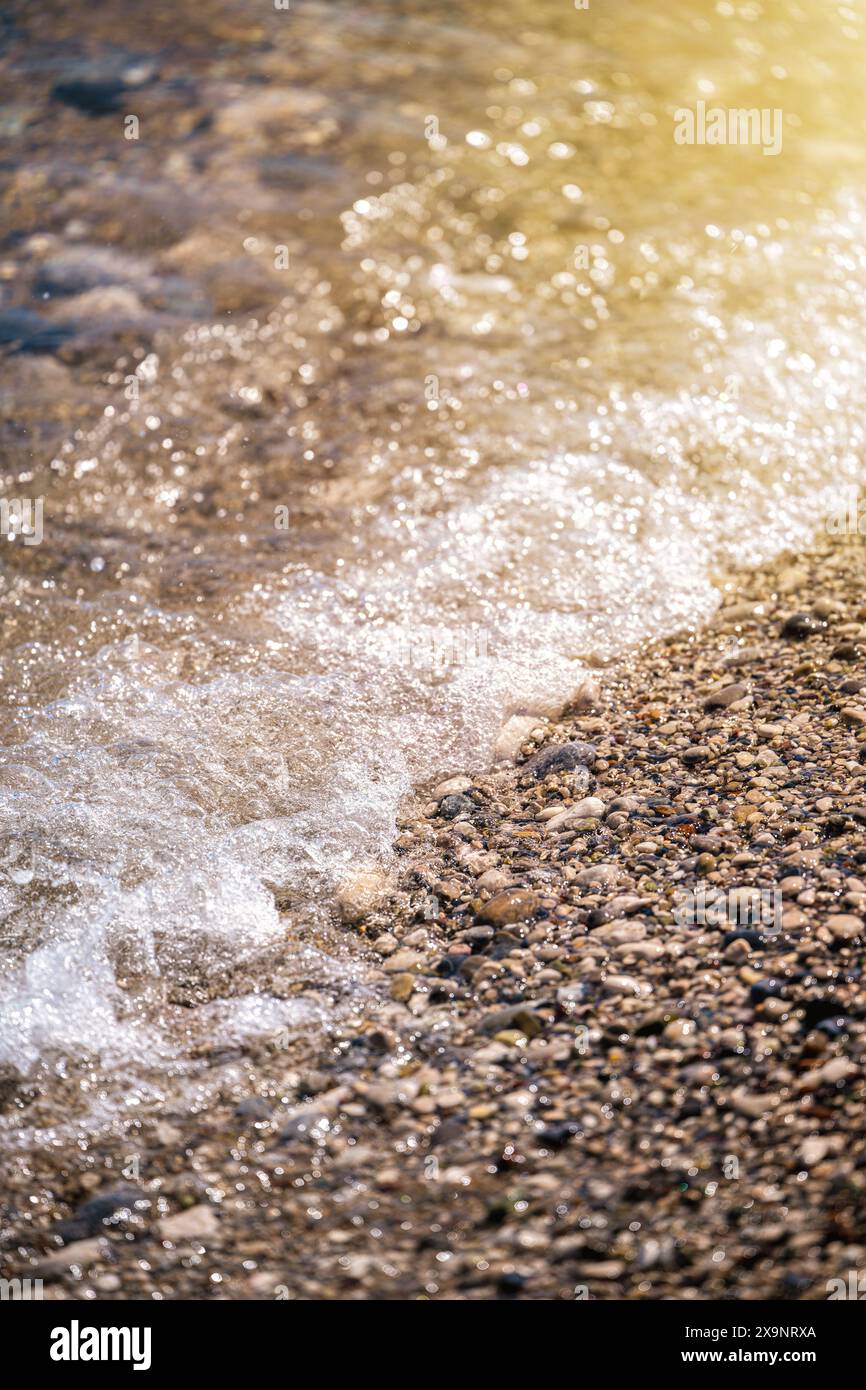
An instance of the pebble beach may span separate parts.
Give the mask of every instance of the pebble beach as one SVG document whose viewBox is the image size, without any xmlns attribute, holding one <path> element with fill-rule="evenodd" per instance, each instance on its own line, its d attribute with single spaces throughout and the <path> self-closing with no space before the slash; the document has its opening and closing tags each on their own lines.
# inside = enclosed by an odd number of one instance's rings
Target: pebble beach
<svg viewBox="0 0 866 1390">
<path fill-rule="evenodd" d="M 2 1258 L 19 1275 L 43 1278 L 46 1298 L 820 1300 L 865 1259 L 862 1231 L 866 1158 L 862 965 L 866 927 L 866 630 L 860 538 L 853 535 L 720 581 L 720 609 L 705 630 L 686 630 L 596 670 L 559 717 L 514 713 L 502 728 L 494 764 L 484 776 L 451 767 L 402 807 L 393 874 L 348 882 L 341 898 L 343 929 L 356 933 L 371 972 L 368 1000 L 326 1034 L 268 1045 L 244 1058 L 207 1109 L 164 1112 L 90 1144 L 35 1150 L 4 1175 Z M 779 910 L 750 917 L 730 908 L 758 890 Z"/>
</svg>

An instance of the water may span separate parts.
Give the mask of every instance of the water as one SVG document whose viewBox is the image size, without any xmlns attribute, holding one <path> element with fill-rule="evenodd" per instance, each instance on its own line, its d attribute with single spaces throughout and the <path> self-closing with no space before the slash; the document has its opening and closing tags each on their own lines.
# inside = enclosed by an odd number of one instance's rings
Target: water
<svg viewBox="0 0 866 1390">
<path fill-rule="evenodd" d="M 863 4 L 667 2 L 665 9 L 611 0 L 577 11 L 561 0 L 440 3 L 194 3 L 10 8 L 7 23 L 2 308 L 40 313 L 42 338 L 4 361 L 4 494 L 45 499 L 43 544 L 4 543 L 2 578 L 0 816 L 0 1062 L 42 1081 L 86 1067 L 92 1083 L 187 1071 L 205 1054 L 324 1024 L 369 984 L 362 953 L 332 922 L 334 890 L 356 868 L 388 864 L 398 805 L 420 779 L 486 764 L 504 714 L 557 706 L 599 661 L 710 613 L 720 566 L 758 563 L 818 530 L 840 483 L 860 478 L 865 374 Z M 697 102 L 783 111 L 783 150 L 676 145 L 673 112 Z M 122 83 L 113 110 L 90 112 L 51 98 L 51 86 L 78 70 Z"/>
</svg>

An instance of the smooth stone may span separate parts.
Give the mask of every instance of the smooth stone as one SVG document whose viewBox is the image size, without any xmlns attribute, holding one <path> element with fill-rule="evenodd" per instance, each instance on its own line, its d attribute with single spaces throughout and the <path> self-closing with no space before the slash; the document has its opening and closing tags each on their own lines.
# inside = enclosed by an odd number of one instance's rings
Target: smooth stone
<svg viewBox="0 0 866 1390">
<path fill-rule="evenodd" d="M 787 617 L 780 630 L 780 636 L 784 638 L 801 640 L 825 630 L 828 624 L 826 620 L 809 613 L 800 612 Z"/>
<path fill-rule="evenodd" d="M 75 1266 L 86 1268 L 99 1260 L 109 1258 L 111 1251 L 111 1245 L 103 1236 L 75 1241 L 67 1245 L 61 1250 L 53 1252 L 38 1262 L 33 1269 L 33 1275 L 38 1278 L 53 1279 Z"/>
<path fill-rule="evenodd" d="M 591 818 L 599 819 L 603 816 L 606 808 L 604 802 L 597 798 L 587 797 L 573 804 L 547 821 L 545 827 L 546 831 L 555 831 L 576 821 Z"/>
<path fill-rule="evenodd" d="M 98 1194 L 86 1200 L 77 1210 L 73 1218 L 59 1222 L 54 1231 L 66 1242 L 80 1240 L 85 1237 L 98 1235 L 106 1225 L 114 1224 L 123 1213 L 140 1214 L 145 1207 L 150 1208 L 152 1198 L 140 1188 L 129 1186 L 122 1186 Z"/>
<path fill-rule="evenodd" d="M 757 1005 L 771 998 L 779 998 L 784 996 L 785 988 L 785 982 L 775 978 L 768 978 L 755 982 L 750 989 L 750 1000 Z"/>
<path fill-rule="evenodd" d="M 859 917 L 848 914 L 834 914 L 827 918 L 826 925 L 836 940 L 850 940 L 860 936 L 864 930 L 864 923 Z"/>
<path fill-rule="evenodd" d="M 734 683 L 719 688 L 709 694 L 703 702 L 705 709 L 725 708 L 748 697 L 750 693 L 748 687 L 741 683 Z"/>
<path fill-rule="evenodd" d="M 161 1236 L 165 1239 L 175 1242 L 186 1240 L 208 1240 L 217 1236 L 219 1229 L 219 1220 L 213 1207 L 205 1204 L 199 1204 L 188 1209 L 165 1218 L 158 1223 Z"/>
<path fill-rule="evenodd" d="M 864 655 L 864 648 L 859 644 L 855 642 L 848 642 L 838 645 L 831 653 L 831 660 L 837 660 L 847 662 L 853 662 L 861 660 Z"/>
<path fill-rule="evenodd" d="M 641 942 L 646 938 L 647 929 L 643 924 L 618 920 L 614 920 L 596 929 L 592 934 L 593 941 L 598 940 L 616 946 Z"/>
<path fill-rule="evenodd" d="M 336 899 L 341 918 L 345 924 L 356 924 L 383 902 L 389 890 L 389 881 L 387 875 L 377 868 L 360 870 L 347 877 L 337 888 Z"/>
<path fill-rule="evenodd" d="M 472 789 L 472 781 L 468 776 L 457 775 L 442 782 L 434 789 L 432 795 L 438 802 L 452 795 L 460 795 Z"/>
<path fill-rule="evenodd" d="M 540 895 L 530 890 L 507 890 L 492 898 L 482 906 L 477 915 L 479 921 L 487 922 L 496 927 L 504 926 L 527 920 L 538 914 L 541 902 Z"/>
<path fill-rule="evenodd" d="M 694 764 L 708 760 L 711 755 L 709 748 L 698 745 L 691 745 L 685 749 L 681 755 L 682 761 L 689 765 Z"/>
<path fill-rule="evenodd" d="M 478 1032 L 495 1035 L 513 1030 L 530 1039 L 538 1035 L 542 1030 L 542 1023 L 535 1013 L 523 1003 L 506 1008 L 494 1010 L 485 1014 L 478 1025 Z"/>
</svg>

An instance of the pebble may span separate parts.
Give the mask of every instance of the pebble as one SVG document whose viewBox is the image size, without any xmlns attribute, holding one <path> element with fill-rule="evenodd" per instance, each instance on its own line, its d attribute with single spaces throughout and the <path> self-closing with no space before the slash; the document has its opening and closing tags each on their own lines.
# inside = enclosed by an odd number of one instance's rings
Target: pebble
<svg viewBox="0 0 866 1390">
<path fill-rule="evenodd" d="M 214 1207 L 204 1204 L 199 1204 L 188 1209 L 162 1219 L 158 1224 L 160 1233 L 163 1239 L 176 1243 L 184 1241 L 195 1241 L 210 1242 L 219 1234 L 219 1220 Z"/>
<path fill-rule="evenodd" d="M 515 762 L 523 746 L 539 726 L 547 722 L 535 716 L 515 715 L 507 720 L 500 730 L 493 749 L 493 763 Z"/>
<path fill-rule="evenodd" d="M 596 749 L 590 744 L 578 740 L 570 743 L 550 746 L 541 750 L 528 760 L 522 769 L 525 775 L 541 780 L 552 773 L 570 772 L 579 767 L 588 768 L 596 761 Z"/>
<path fill-rule="evenodd" d="M 748 686 L 740 683 L 735 683 L 723 686 L 711 692 L 704 700 L 704 708 L 708 710 L 727 707 L 741 704 L 749 698 L 750 694 Z"/>
<path fill-rule="evenodd" d="M 470 818 L 477 810 L 475 803 L 464 795 L 450 794 L 443 798 L 439 805 L 438 810 L 439 815 L 446 819 L 454 820 L 466 818 Z"/>
<path fill-rule="evenodd" d="M 459 775 L 450 778 L 437 785 L 432 794 L 434 799 L 441 802 L 444 798 L 454 795 L 458 796 L 471 790 L 473 784 L 470 777 Z"/>
<path fill-rule="evenodd" d="M 541 906 L 540 896 L 535 892 L 515 889 L 500 893 L 481 906 L 477 914 L 479 921 L 488 923 L 495 927 L 500 927 L 528 920 L 536 916 Z"/>
<path fill-rule="evenodd" d="M 784 638 L 793 639 L 805 639 L 827 629 L 828 624 L 825 619 L 810 613 L 798 612 L 788 617 L 782 626 L 780 635 Z"/>
<path fill-rule="evenodd" d="M 588 818 L 601 818 L 606 811 L 605 803 L 596 797 L 586 797 L 574 803 L 548 820 L 545 827 L 548 832 L 556 831 L 572 824 L 576 821 Z"/>
</svg>

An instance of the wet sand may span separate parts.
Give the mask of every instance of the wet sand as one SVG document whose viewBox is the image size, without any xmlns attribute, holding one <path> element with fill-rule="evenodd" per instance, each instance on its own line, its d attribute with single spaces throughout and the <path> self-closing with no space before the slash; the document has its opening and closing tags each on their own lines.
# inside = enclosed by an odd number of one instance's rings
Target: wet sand
<svg viewBox="0 0 866 1390">
<path fill-rule="evenodd" d="M 166 1105 L 120 1136 L 35 1151 L 3 1173 L 3 1268 L 44 1278 L 46 1298 L 413 1299 L 827 1299 L 829 1281 L 861 1266 L 866 1154 L 862 965 L 866 924 L 866 633 L 862 540 L 854 537 L 725 581 L 722 606 L 706 631 L 684 632 L 596 672 L 592 706 L 523 728 L 515 763 L 472 778 L 456 766 L 404 808 L 397 844 L 399 871 L 389 883 L 364 882 L 342 904 L 372 970 L 370 1001 L 323 1038 L 282 1039 L 228 1062 L 219 1098 L 205 1110 Z M 781 890 L 780 912 L 733 922 L 729 907 L 744 889 Z"/>
</svg>

